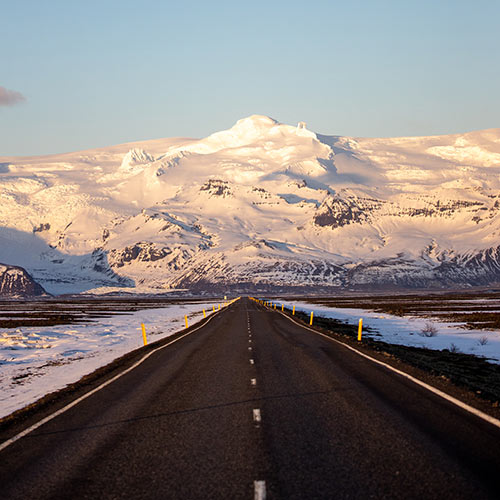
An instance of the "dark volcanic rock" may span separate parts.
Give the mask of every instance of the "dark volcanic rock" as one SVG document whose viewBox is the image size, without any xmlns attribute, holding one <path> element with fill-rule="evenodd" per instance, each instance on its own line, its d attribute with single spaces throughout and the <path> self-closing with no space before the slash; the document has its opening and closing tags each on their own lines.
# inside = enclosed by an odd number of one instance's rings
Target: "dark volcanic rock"
<svg viewBox="0 0 500 500">
<path fill-rule="evenodd" d="M 223 180 L 217 179 L 211 179 L 206 182 L 202 187 L 201 185 L 200 191 L 206 191 L 212 196 L 220 196 L 224 198 L 232 196 L 232 192 L 228 182 Z"/>
<path fill-rule="evenodd" d="M 48 295 L 41 285 L 35 282 L 29 273 L 21 267 L 2 264 L 0 262 L 0 297 L 27 297 Z"/>
<path fill-rule="evenodd" d="M 365 221 L 367 218 L 367 212 L 353 200 L 330 196 L 326 198 L 322 204 L 318 209 L 314 217 L 314 223 L 320 227 L 328 226 L 335 228 L 341 227 L 353 223 L 359 223 Z"/>
</svg>

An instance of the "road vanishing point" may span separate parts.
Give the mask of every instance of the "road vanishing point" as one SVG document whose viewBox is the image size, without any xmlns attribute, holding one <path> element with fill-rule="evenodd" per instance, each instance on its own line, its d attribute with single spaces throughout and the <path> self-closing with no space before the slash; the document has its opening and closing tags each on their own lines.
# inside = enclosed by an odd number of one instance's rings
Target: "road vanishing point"
<svg viewBox="0 0 500 500">
<path fill-rule="evenodd" d="M 284 315 L 245 297 L 216 313 L 185 336 L 154 351 L 145 349 L 149 357 L 119 376 L 101 380 L 88 395 L 54 416 L 55 407 L 46 422 L 23 435 L 2 436 L 3 448 L 0 453 L 0 499 L 409 499 L 479 499 L 500 497 L 500 427 L 469 412 L 412 381 L 295 322 Z M 22 423 L 25 430 L 36 423 L 36 414 Z"/>
</svg>

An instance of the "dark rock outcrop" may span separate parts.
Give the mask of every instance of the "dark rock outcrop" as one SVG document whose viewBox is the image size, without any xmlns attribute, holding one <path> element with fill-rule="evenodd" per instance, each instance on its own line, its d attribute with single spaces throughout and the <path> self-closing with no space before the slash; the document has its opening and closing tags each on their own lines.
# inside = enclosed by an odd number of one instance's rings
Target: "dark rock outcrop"
<svg viewBox="0 0 500 500">
<path fill-rule="evenodd" d="M 21 267 L 8 265 L 0 263 L 0 297 L 15 298 L 31 297 L 48 295 L 41 285 L 36 282 L 26 270 Z"/>
</svg>

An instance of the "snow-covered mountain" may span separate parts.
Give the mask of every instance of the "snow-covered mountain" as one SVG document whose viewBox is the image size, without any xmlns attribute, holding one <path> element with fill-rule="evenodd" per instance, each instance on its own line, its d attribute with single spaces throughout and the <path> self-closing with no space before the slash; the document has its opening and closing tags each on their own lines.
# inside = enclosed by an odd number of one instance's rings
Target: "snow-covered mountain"
<svg viewBox="0 0 500 500">
<path fill-rule="evenodd" d="M 51 293 L 75 292 L 104 287 L 128 287 L 136 291 L 188 288 L 198 291 L 237 287 L 250 290 L 304 287 L 314 292 L 326 287 L 427 287 L 483 285 L 500 282 L 500 128 L 449 136 L 373 139 L 319 135 L 308 130 L 302 122 L 296 127 L 279 123 L 265 116 L 252 116 L 237 122 L 232 128 L 200 140 L 176 138 L 140 142 L 81 152 L 39 157 L 0 157 L 0 262 L 23 266 Z"/>
</svg>

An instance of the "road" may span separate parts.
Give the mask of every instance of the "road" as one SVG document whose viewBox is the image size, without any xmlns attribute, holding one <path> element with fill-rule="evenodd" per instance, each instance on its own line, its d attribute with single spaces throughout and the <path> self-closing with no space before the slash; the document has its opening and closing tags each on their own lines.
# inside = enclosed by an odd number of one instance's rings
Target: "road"
<svg viewBox="0 0 500 500">
<path fill-rule="evenodd" d="M 162 499 L 247 499 L 260 497 L 290 499 L 361 499 L 376 498 L 463 499 L 499 498 L 500 486 L 500 429 L 463 410 L 423 388 L 294 323 L 277 312 L 266 309 L 245 297 L 218 313 L 206 326 L 154 354 L 133 370 L 0 452 L 0 499 L 84 498 L 95 499 L 127 498 Z"/>
</svg>

